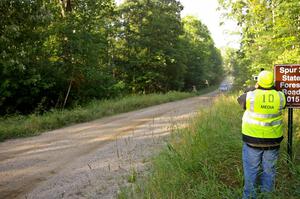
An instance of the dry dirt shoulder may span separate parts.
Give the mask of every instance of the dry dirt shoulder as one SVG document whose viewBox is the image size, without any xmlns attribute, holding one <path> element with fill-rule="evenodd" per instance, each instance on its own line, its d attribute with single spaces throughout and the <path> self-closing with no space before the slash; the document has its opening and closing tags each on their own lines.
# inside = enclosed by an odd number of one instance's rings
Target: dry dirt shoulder
<svg viewBox="0 0 300 199">
<path fill-rule="evenodd" d="M 164 143 L 166 138 L 174 128 L 180 128 L 185 125 L 188 120 L 199 108 L 208 106 L 217 93 L 215 92 L 206 95 L 160 105 L 147 108 L 140 110 L 122 114 L 68 127 L 45 133 L 39 136 L 30 138 L 11 140 L 0 143 L 0 198 L 39 198 L 43 199 L 62 198 L 115 198 L 120 186 L 124 186 L 127 182 L 127 177 L 133 170 L 139 173 L 145 170 L 149 158 L 159 150 Z"/>
</svg>

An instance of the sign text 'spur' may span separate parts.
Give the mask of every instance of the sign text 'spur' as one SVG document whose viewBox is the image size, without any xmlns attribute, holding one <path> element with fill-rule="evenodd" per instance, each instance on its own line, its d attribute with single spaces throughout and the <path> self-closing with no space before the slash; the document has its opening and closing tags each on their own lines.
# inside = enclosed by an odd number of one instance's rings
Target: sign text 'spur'
<svg viewBox="0 0 300 199">
<path fill-rule="evenodd" d="M 286 95 L 287 107 L 294 108 L 300 108 L 300 64 L 293 64 L 289 65 L 288 64 L 284 65 L 275 65 L 274 69 L 275 77 L 275 84 L 276 90 L 281 91 Z"/>
</svg>

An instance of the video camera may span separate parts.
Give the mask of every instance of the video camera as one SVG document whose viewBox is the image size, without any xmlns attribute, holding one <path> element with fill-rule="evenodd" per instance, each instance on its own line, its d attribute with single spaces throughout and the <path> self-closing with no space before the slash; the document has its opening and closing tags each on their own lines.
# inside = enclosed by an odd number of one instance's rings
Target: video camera
<svg viewBox="0 0 300 199">
<path fill-rule="evenodd" d="M 252 75 L 254 81 L 258 81 L 258 75 Z M 264 68 L 260 68 L 260 72 L 266 70 Z"/>
</svg>

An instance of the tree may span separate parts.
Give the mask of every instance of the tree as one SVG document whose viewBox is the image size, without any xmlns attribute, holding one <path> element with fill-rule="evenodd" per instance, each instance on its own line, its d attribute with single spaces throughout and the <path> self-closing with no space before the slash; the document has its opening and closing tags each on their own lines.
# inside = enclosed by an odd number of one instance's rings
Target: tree
<svg viewBox="0 0 300 199">
<path fill-rule="evenodd" d="M 29 109 L 33 109 L 34 106 L 41 101 L 40 94 L 41 90 L 53 86 L 43 79 L 39 69 L 48 62 L 42 50 L 43 42 L 46 38 L 46 33 L 44 27 L 49 25 L 51 18 L 49 13 L 42 2 L 43 1 L 32 1 L 4 0 L 0 2 L 0 13 L 6 13 L 0 17 L 0 50 L 1 54 L 0 65 L 0 91 L 1 95 L 0 100 L 0 113 L 3 114 L 18 111 L 25 112 Z"/>
<path fill-rule="evenodd" d="M 243 56 L 241 58 L 247 63 L 243 67 L 248 67 L 246 76 L 250 77 L 251 75 L 259 72 L 260 68 L 271 69 L 274 64 L 291 63 L 299 63 L 300 59 L 299 42 L 299 31 L 300 26 L 299 17 L 300 6 L 298 0 L 290 0 L 286 1 L 276 0 L 268 0 L 264 1 L 250 0 L 245 1 L 243 0 L 234 1 L 230 0 L 219 0 L 221 5 L 227 12 L 227 16 L 232 17 L 236 20 L 242 29 L 242 45 L 240 52 Z"/>
<path fill-rule="evenodd" d="M 83 100 L 89 98 L 99 98 L 108 97 L 112 92 L 105 92 L 115 84 L 108 64 L 109 40 L 109 34 L 114 6 L 113 0 L 94 1 L 90 0 L 85 1 L 81 0 L 47 1 L 35 1 L 5 0 L 0 2 L 0 7 L 1 13 L 5 13 L 1 18 L 1 33 L 0 42 L 1 46 L 0 75 L 0 90 L 1 94 L 0 103 L 1 114 L 10 113 L 17 111 L 24 113 L 32 112 L 37 107 L 44 107 L 41 109 L 64 106 L 68 101 L 70 105 L 76 100 Z M 89 87 L 89 92 L 82 91 Z M 97 86 L 103 83 L 103 87 Z"/>
<path fill-rule="evenodd" d="M 222 72 L 222 61 L 219 50 L 215 48 L 207 27 L 195 18 L 181 21 L 180 13 L 183 7 L 178 0 L 128 0 L 119 7 L 115 6 L 114 0 L 52 0 L 48 1 L 4 0 L 0 2 L 0 10 L 3 15 L 0 19 L 0 94 L 0 115 L 19 113 L 42 113 L 52 108 L 62 108 L 85 103 L 92 99 L 98 99 L 109 98 L 130 93 L 141 93 L 164 92 L 171 90 L 189 90 L 193 84 L 203 88 L 205 82 L 214 83 L 220 79 Z"/>
<path fill-rule="evenodd" d="M 185 76 L 185 88 L 190 89 L 194 86 L 201 88 L 207 86 L 207 82 L 211 83 L 215 83 L 221 80 L 223 76 L 223 67 L 222 58 L 219 50 L 215 47 L 209 31 L 207 27 L 203 24 L 196 17 L 188 16 L 183 19 L 184 33 L 183 38 L 185 42 L 185 51 L 187 58 L 186 60 L 187 72 Z"/>
<path fill-rule="evenodd" d="M 116 48 L 119 53 L 115 57 L 118 68 L 119 77 L 125 79 L 126 83 L 132 92 L 145 92 L 166 91 L 170 89 L 179 89 L 182 85 L 181 81 L 184 67 L 180 61 L 180 56 L 176 51 L 179 44 L 179 36 L 182 31 L 180 17 L 180 12 L 182 8 L 181 4 L 175 0 L 166 0 L 162 1 L 154 0 L 127 0 L 119 9 L 119 33 L 116 44 Z"/>
</svg>

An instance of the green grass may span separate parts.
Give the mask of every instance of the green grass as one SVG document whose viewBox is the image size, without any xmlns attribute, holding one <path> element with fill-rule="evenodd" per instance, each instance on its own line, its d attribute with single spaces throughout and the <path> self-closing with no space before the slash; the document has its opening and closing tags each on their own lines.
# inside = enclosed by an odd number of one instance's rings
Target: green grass
<svg viewBox="0 0 300 199">
<path fill-rule="evenodd" d="M 150 174 L 144 178 L 138 176 L 135 183 L 126 189 L 122 189 L 119 198 L 123 198 L 174 199 L 190 199 L 194 198 L 209 199 L 230 199 L 241 198 L 243 182 L 243 174 L 241 158 L 241 151 L 242 145 L 240 129 L 241 129 L 241 119 L 243 112 L 241 108 L 236 102 L 236 95 L 222 96 L 215 102 L 214 106 L 199 114 L 189 127 L 173 134 L 166 148 L 156 157 L 153 160 L 152 170 Z M 282 143 L 280 159 L 278 163 L 278 171 L 276 183 L 276 192 L 270 197 L 277 199 L 285 199 L 300 198 L 300 162 L 299 157 L 300 148 L 299 143 L 300 135 L 299 124 L 295 125 L 294 141 L 294 157 L 292 165 L 287 164 L 286 145 L 286 140 Z M 299 114 L 296 110 L 294 121 L 299 121 Z M 263 198 L 262 195 L 257 198 Z"/>
<path fill-rule="evenodd" d="M 136 95 L 113 100 L 96 101 L 90 102 L 87 106 L 83 107 L 78 107 L 71 110 L 53 110 L 46 113 L 42 115 L 37 115 L 33 114 L 28 116 L 16 116 L 5 118 L 4 117 L 0 118 L 0 141 L 12 138 L 32 136 L 37 135 L 45 131 L 54 129 L 73 124 L 83 122 L 89 121 L 103 117 L 139 109 L 141 108 L 163 103 L 177 100 L 189 97 L 196 95 L 191 93 L 175 92 L 168 92 L 170 93 L 162 94 Z"/>
<path fill-rule="evenodd" d="M 198 95 L 202 95 L 216 90 L 219 88 L 219 85 L 214 85 L 209 87 L 203 88 L 195 93 Z"/>
</svg>

